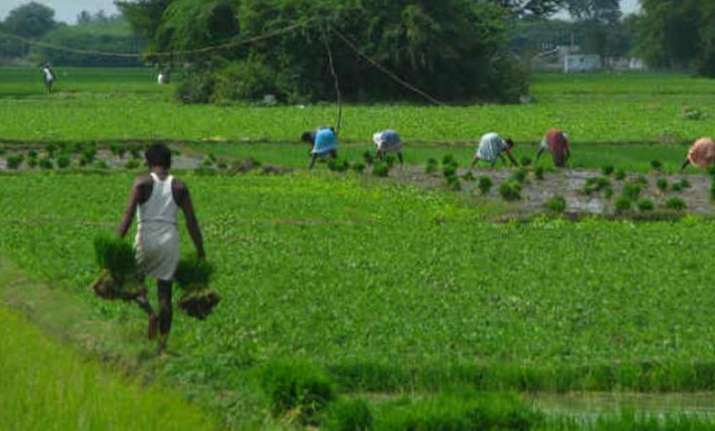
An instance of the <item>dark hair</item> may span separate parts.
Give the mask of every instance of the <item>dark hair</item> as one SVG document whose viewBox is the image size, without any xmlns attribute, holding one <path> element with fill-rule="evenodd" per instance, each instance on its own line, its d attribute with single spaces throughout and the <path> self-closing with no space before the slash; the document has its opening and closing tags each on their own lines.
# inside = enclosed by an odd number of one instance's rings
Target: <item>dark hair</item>
<svg viewBox="0 0 715 431">
<path fill-rule="evenodd" d="M 301 135 L 301 141 L 309 143 L 313 143 L 313 133 L 309 131 L 305 132 Z"/>
<path fill-rule="evenodd" d="M 510 149 L 514 147 L 515 143 L 510 137 L 507 137 L 505 140 L 506 143 L 508 148 L 510 148 Z"/>
<path fill-rule="evenodd" d="M 152 144 L 145 152 L 145 158 L 147 163 L 149 167 L 153 167 L 158 166 L 168 169 L 171 167 L 171 151 L 166 145 L 162 144 Z"/>
</svg>

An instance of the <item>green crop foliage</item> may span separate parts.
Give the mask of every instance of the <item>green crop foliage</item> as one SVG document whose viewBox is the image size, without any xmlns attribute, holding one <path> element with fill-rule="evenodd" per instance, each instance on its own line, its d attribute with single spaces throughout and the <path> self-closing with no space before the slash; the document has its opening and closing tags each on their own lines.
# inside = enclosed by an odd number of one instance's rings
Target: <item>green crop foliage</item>
<svg viewBox="0 0 715 431">
<path fill-rule="evenodd" d="M 613 174 L 615 170 L 615 169 L 612 165 L 608 165 L 603 167 L 602 167 L 601 171 L 604 176 L 609 176 Z"/>
<path fill-rule="evenodd" d="M 386 163 L 379 161 L 374 164 L 373 163 L 372 173 L 374 176 L 381 177 L 388 177 L 390 172 L 390 168 Z"/>
<path fill-rule="evenodd" d="M 637 202 L 637 206 L 638 208 L 641 212 L 645 212 L 652 211 L 655 207 L 655 206 L 652 200 L 646 198 L 642 198 Z"/>
<path fill-rule="evenodd" d="M 478 187 L 481 193 L 481 194 L 485 195 L 489 193 L 491 190 L 493 186 L 493 182 L 490 176 L 480 176 L 478 180 Z"/>
<path fill-rule="evenodd" d="M 621 181 L 625 180 L 626 176 L 626 172 L 623 170 L 619 169 L 616 173 L 615 176 L 616 180 Z"/>
<path fill-rule="evenodd" d="M 14 170 L 19 169 L 22 164 L 24 160 L 24 156 L 22 155 L 14 155 L 16 156 L 11 156 L 6 159 L 7 167 Z"/>
<path fill-rule="evenodd" d="M 517 181 L 506 181 L 501 184 L 499 190 L 500 194 L 504 200 L 509 201 L 515 201 L 521 199 L 521 184 Z"/>
<path fill-rule="evenodd" d="M 567 204 L 566 199 L 561 196 L 555 196 L 546 202 L 546 208 L 555 213 L 562 213 L 566 210 Z"/>
<path fill-rule="evenodd" d="M 326 417 L 321 424 L 321 429 L 328 431 L 368 431 L 372 429 L 374 419 L 369 404 L 365 401 L 361 399 L 339 399 L 331 404 L 326 413 Z"/>
<path fill-rule="evenodd" d="M 439 168 L 439 164 L 436 159 L 430 157 L 427 161 L 425 168 L 425 173 L 430 174 L 437 172 L 438 168 Z"/>
<path fill-rule="evenodd" d="M 543 167 L 539 166 L 537 166 L 534 170 L 534 175 L 537 180 L 544 180 L 544 176 L 545 170 Z"/>
<path fill-rule="evenodd" d="M 184 290 L 191 290 L 206 287 L 210 284 L 211 277 L 214 271 L 213 265 L 207 261 L 199 258 L 195 255 L 191 255 L 180 260 L 175 275 L 175 280 L 178 286 Z"/>
<path fill-rule="evenodd" d="M 317 423 L 316 415 L 322 411 L 335 397 L 334 384 L 326 373 L 313 364 L 299 361 L 275 361 L 265 365 L 261 371 L 260 380 L 262 389 L 269 399 L 272 413 L 276 416 L 284 415 L 292 411 L 297 412 L 299 421 L 304 424 L 313 424 Z"/>
<path fill-rule="evenodd" d="M 68 156 L 64 155 L 60 155 L 57 159 L 57 164 L 58 168 L 63 169 L 65 169 L 69 167 L 71 163 L 71 159 Z"/>
<path fill-rule="evenodd" d="M 113 277 L 118 280 L 123 280 L 135 274 L 137 270 L 134 248 L 126 241 L 118 238 L 111 237 L 104 235 L 99 235 L 94 240 L 94 246 L 96 263 L 102 269 L 108 270 Z"/>
<path fill-rule="evenodd" d="M 73 349 L 61 345 L 41 332 L 24 319 L 0 306 L 0 337 L 2 341 L 2 353 L 0 359 L 3 389 L 0 393 L 0 404 L 3 408 L 0 418 L 0 430 L 77 430 L 84 431 L 104 429 L 143 430 L 214 430 L 219 428 L 195 407 L 187 404 L 180 395 L 169 389 L 137 382 L 129 382 L 107 372 L 101 364 L 88 360 Z"/>
<path fill-rule="evenodd" d="M 656 185 L 658 189 L 662 192 L 666 192 L 668 190 L 669 186 L 668 180 L 665 178 L 658 178 L 656 182 Z"/>
<path fill-rule="evenodd" d="M 527 169 L 522 167 L 522 168 L 517 169 L 512 175 L 511 179 L 516 182 L 520 184 L 524 184 L 526 181 L 528 177 L 528 171 Z"/>
<path fill-rule="evenodd" d="M 626 211 L 629 211 L 632 207 L 633 203 L 632 199 L 625 195 L 618 198 L 615 203 L 614 206 L 617 213 L 622 213 Z"/>
<path fill-rule="evenodd" d="M 681 211 L 686 209 L 687 205 L 685 201 L 680 198 L 676 197 L 672 197 L 666 201 L 666 208 L 676 211 Z"/>
<path fill-rule="evenodd" d="M 634 181 L 635 182 L 629 182 L 624 185 L 623 190 L 623 196 L 627 198 L 632 201 L 637 201 L 640 196 L 642 192 L 642 188 L 641 184 Z"/>
</svg>

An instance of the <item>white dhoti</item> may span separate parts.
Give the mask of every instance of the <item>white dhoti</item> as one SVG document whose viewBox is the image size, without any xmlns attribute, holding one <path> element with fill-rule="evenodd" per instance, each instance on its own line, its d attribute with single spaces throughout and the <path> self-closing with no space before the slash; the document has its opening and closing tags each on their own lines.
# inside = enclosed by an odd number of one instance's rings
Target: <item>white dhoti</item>
<svg viewBox="0 0 715 431">
<path fill-rule="evenodd" d="M 166 223 L 158 223 L 140 226 L 135 241 L 135 252 L 138 265 L 143 274 L 160 280 L 169 281 L 173 280 L 176 269 L 180 259 L 178 230 L 175 225 Z"/>
</svg>

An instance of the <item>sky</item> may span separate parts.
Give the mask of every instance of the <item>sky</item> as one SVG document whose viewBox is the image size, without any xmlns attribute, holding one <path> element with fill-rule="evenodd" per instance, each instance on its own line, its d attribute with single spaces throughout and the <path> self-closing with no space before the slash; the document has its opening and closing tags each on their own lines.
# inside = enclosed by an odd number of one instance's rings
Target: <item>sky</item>
<svg viewBox="0 0 715 431">
<path fill-rule="evenodd" d="M 113 3 L 114 0 L 34 0 L 53 8 L 56 12 L 56 20 L 73 23 L 81 10 L 87 10 L 93 13 L 103 9 L 107 14 L 117 13 L 117 10 Z M 30 0 L 0 0 L 0 19 L 4 19 L 8 12 L 18 6 L 28 2 Z M 638 10 L 638 0 L 620 0 L 625 13 L 630 13 Z"/>
</svg>

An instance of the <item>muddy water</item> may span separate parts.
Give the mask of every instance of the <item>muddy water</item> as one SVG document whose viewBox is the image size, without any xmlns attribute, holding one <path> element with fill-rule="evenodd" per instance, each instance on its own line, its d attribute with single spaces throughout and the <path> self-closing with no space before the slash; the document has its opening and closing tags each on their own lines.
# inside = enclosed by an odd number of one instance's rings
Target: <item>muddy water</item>
<svg viewBox="0 0 715 431">
<path fill-rule="evenodd" d="M 594 420 L 603 415 L 616 415 L 625 411 L 630 411 L 645 415 L 659 417 L 673 415 L 690 415 L 715 417 L 715 393 L 644 394 L 628 393 L 574 393 L 564 394 L 539 393 L 527 396 L 527 401 L 548 415 L 574 417 L 586 420 Z"/>
</svg>

